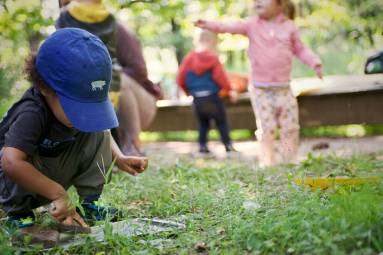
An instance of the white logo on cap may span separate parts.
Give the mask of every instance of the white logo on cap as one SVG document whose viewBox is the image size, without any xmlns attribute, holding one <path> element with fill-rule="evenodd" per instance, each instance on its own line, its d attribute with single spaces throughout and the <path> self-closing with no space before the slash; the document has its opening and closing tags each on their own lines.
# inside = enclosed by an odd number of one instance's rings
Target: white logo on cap
<svg viewBox="0 0 383 255">
<path fill-rule="evenodd" d="M 106 82 L 102 80 L 97 80 L 99 81 L 94 81 L 91 83 L 92 87 L 92 91 L 96 91 L 98 89 L 103 90 L 103 86 L 107 85 L 106 84 Z"/>
</svg>

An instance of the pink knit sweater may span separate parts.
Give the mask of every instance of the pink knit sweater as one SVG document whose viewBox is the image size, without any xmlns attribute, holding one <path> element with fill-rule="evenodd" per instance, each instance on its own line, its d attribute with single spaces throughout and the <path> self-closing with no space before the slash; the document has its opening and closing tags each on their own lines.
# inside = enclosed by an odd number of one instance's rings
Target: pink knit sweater
<svg viewBox="0 0 383 255">
<path fill-rule="evenodd" d="M 253 85 L 261 87 L 265 86 L 289 84 L 292 65 L 292 59 L 295 54 L 302 62 L 312 68 L 321 63 L 319 57 L 313 53 L 310 49 L 303 44 L 300 38 L 299 32 L 293 21 L 288 19 L 282 14 L 275 18 L 273 23 L 258 17 L 252 17 L 244 21 L 232 22 L 216 22 L 208 21 L 205 28 L 218 33 L 229 33 L 246 35 L 249 39 L 249 45 L 248 54 L 251 64 Z"/>
</svg>

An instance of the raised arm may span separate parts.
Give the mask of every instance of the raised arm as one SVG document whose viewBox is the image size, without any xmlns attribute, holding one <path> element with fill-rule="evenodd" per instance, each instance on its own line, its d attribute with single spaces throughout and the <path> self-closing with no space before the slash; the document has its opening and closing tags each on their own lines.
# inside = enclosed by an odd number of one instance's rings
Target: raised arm
<svg viewBox="0 0 383 255">
<path fill-rule="evenodd" d="M 210 30 L 217 33 L 227 33 L 238 34 L 247 35 L 248 33 L 248 28 L 249 26 L 248 21 L 244 21 L 226 22 L 218 22 L 202 20 L 198 20 L 194 23 L 194 25 L 201 28 Z"/>
<path fill-rule="evenodd" d="M 322 66 L 320 58 L 309 48 L 302 42 L 298 29 L 295 27 L 292 33 L 292 38 L 291 36 L 292 44 L 292 50 L 294 54 L 298 58 L 305 64 L 315 70 L 318 76 L 318 77 L 322 78 Z"/>
</svg>

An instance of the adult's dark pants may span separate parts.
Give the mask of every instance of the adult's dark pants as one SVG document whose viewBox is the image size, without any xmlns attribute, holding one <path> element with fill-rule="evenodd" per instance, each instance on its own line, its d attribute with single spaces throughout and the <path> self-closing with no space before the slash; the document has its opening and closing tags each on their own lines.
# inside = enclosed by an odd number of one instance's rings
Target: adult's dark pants
<svg viewBox="0 0 383 255">
<path fill-rule="evenodd" d="M 229 133 L 229 128 L 223 101 L 217 94 L 213 94 L 208 96 L 198 97 L 194 97 L 194 108 L 196 116 L 198 120 L 199 130 L 199 142 L 200 146 L 205 146 L 207 143 L 207 138 L 208 132 L 210 128 L 210 123 L 213 119 L 221 136 L 221 140 L 226 146 L 231 144 Z"/>
</svg>

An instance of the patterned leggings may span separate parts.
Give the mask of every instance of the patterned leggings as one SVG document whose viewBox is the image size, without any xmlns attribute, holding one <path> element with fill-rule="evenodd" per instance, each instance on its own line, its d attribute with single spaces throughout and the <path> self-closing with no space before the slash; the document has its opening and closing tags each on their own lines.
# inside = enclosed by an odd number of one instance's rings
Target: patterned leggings
<svg viewBox="0 0 383 255">
<path fill-rule="evenodd" d="M 266 146 L 274 141 L 277 129 L 279 132 L 282 144 L 284 148 L 285 160 L 289 160 L 289 158 L 295 157 L 299 142 L 299 121 L 297 100 L 292 93 L 290 87 L 281 87 L 259 88 L 251 87 L 250 89 L 251 100 L 256 119 L 257 130 L 256 135 L 258 140 L 266 144 Z"/>
</svg>

